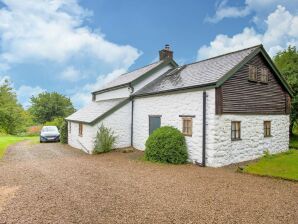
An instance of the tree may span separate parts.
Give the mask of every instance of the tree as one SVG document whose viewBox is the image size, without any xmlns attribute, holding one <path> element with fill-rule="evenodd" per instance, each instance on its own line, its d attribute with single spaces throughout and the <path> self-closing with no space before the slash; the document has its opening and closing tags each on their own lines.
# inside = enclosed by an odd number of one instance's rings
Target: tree
<svg viewBox="0 0 298 224">
<path fill-rule="evenodd" d="M 280 52 L 274 57 L 274 61 L 279 70 L 293 90 L 294 91 L 294 95 L 292 99 L 291 113 L 290 118 L 291 122 L 290 123 L 290 130 L 292 135 L 293 133 L 293 128 L 298 119 L 298 52 L 295 46 L 290 46 L 285 50 Z"/>
<path fill-rule="evenodd" d="M 18 102 L 17 99 L 16 95 L 11 86 L 8 80 L 5 80 L 3 84 L 1 85 L 0 86 L 0 132 L 4 132 L 8 134 L 15 134 L 19 132 L 24 131 L 28 120 L 30 116 L 28 114 L 22 107 Z"/>
<path fill-rule="evenodd" d="M 75 110 L 72 103 L 69 98 L 66 97 L 56 92 L 48 93 L 50 92 L 44 92 L 35 97 L 31 97 L 31 108 L 30 106 L 29 111 L 33 116 L 35 121 L 42 124 L 48 121 L 51 121 L 58 117 L 63 117 L 63 118 L 73 113 Z"/>
</svg>

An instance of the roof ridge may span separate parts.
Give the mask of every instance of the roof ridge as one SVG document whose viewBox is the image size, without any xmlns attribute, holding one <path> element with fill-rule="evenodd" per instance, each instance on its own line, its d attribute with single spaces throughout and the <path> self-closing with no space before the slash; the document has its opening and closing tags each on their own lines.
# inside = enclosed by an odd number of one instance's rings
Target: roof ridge
<svg viewBox="0 0 298 224">
<path fill-rule="evenodd" d="M 250 49 L 264 46 L 261 44 L 257 44 L 259 45 L 256 45 L 249 47 L 234 51 L 225 53 L 220 55 L 219 55 L 209 58 L 194 62 L 187 64 L 185 64 L 186 66 L 202 62 L 210 60 L 221 57 L 231 54 L 236 53 Z"/>
<path fill-rule="evenodd" d="M 143 66 L 135 69 L 122 74 L 120 76 L 129 74 L 130 73 L 141 69 L 149 66 L 155 64 L 157 64 L 164 61 L 165 60 L 159 60 L 161 61 L 154 62 Z"/>
</svg>

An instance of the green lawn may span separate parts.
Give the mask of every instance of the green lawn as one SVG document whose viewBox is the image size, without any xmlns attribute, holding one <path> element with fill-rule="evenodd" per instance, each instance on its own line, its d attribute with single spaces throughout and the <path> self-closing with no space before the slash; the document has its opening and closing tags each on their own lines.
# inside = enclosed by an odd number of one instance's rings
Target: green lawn
<svg viewBox="0 0 298 224">
<path fill-rule="evenodd" d="M 4 156 L 5 152 L 8 147 L 9 146 L 18 142 L 25 140 L 34 140 L 32 141 L 37 142 L 38 137 L 34 136 L 35 137 L 25 137 L 9 136 L 0 136 L 0 159 Z"/>
<path fill-rule="evenodd" d="M 244 172 L 254 174 L 265 176 L 277 177 L 290 180 L 294 180 L 298 181 L 298 150 L 289 150 L 289 151 L 282 153 L 274 155 L 266 155 L 263 157 L 258 161 L 250 164 L 244 168 Z"/>
</svg>

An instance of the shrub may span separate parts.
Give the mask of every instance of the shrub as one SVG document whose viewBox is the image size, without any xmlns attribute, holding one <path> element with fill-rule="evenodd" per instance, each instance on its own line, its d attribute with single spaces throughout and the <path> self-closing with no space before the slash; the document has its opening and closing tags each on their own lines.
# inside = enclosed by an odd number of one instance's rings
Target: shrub
<svg viewBox="0 0 298 224">
<path fill-rule="evenodd" d="M 63 144 L 67 144 L 68 142 L 68 123 L 67 121 L 63 121 L 63 122 L 60 127 L 60 142 Z"/>
<path fill-rule="evenodd" d="M 168 126 L 164 126 L 155 130 L 148 138 L 145 145 L 146 145 L 145 154 L 145 159 L 150 161 L 166 163 L 181 164 L 186 163 L 188 158 L 187 148 L 184 135 L 177 129 L 173 127 Z"/>
<path fill-rule="evenodd" d="M 60 131 L 60 127 L 63 125 L 64 121 L 64 118 L 60 117 L 57 117 L 55 118 L 51 121 L 48 121 L 43 125 L 48 126 L 55 126 L 59 128 Z"/>
<path fill-rule="evenodd" d="M 114 132 L 109 128 L 104 127 L 104 125 L 102 124 L 97 132 L 97 133 L 94 146 L 94 152 L 95 154 L 108 152 L 112 150 L 117 138 L 114 134 Z"/>
</svg>

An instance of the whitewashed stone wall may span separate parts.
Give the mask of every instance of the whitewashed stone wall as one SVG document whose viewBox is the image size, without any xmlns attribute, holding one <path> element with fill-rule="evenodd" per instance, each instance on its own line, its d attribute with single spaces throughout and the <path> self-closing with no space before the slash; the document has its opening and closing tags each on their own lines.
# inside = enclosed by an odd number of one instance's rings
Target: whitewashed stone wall
<svg viewBox="0 0 298 224">
<path fill-rule="evenodd" d="M 98 123 L 92 126 L 91 125 L 83 124 L 83 136 L 78 136 L 79 130 L 79 123 L 71 122 L 71 132 L 69 133 L 68 144 L 73 147 L 80 149 L 88 153 L 92 153 L 94 146 L 94 142 L 97 131 L 101 124 L 112 129 L 117 137 L 115 148 L 121 148 L 130 146 L 130 142 L 131 112 L 131 104 L 130 102 L 125 105 Z M 70 128 L 70 126 L 67 127 Z"/>
<path fill-rule="evenodd" d="M 288 150 L 289 146 L 289 115 L 221 115 L 219 116 L 215 116 L 215 120 L 212 123 L 212 132 L 208 134 L 212 134 L 214 140 L 212 145 L 207 150 L 207 165 L 217 167 L 234 163 L 255 159 L 263 155 L 264 151 L 268 150 L 272 154 Z M 235 141 L 231 141 L 231 121 L 241 121 L 241 140 Z M 271 131 L 272 137 L 264 137 L 264 131 L 263 122 L 266 121 L 271 121 Z"/>
<path fill-rule="evenodd" d="M 193 135 L 190 137 L 186 135 L 186 139 L 189 155 L 189 160 L 194 161 L 202 162 L 202 113 L 203 91 L 187 91 L 189 92 L 152 96 L 150 97 L 136 98 L 134 104 L 134 122 L 133 145 L 136 148 L 140 150 L 145 150 L 145 143 L 149 135 L 149 115 L 161 115 L 161 126 L 173 126 L 182 131 L 182 118 L 178 115 L 194 115 L 193 122 Z M 215 90 L 208 90 L 207 93 L 207 120 L 214 120 L 213 115 L 215 110 L 214 105 L 214 100 Z"/>
</svg>

